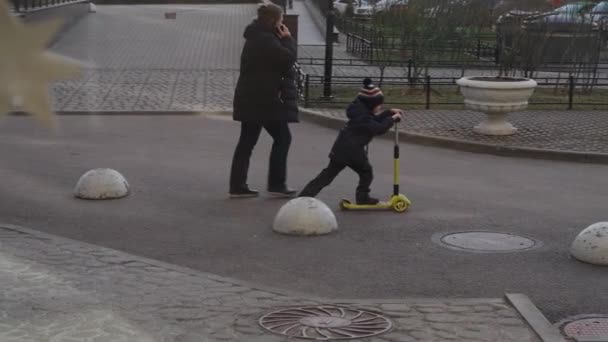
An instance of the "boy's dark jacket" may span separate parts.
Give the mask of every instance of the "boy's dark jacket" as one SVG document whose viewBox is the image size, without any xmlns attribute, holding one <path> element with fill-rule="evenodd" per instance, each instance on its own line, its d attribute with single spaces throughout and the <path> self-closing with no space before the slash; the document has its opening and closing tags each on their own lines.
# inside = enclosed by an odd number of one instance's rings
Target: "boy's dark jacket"
<svg viewBox="0 0 608 342">
<path fill-rule="evenodd" d="M 330 158 L 339 162 L 355 162 L 366 159 L 365 146 L 369 144 L 374 136 L 386 133 L 393 125 L 395 121 L 392 117 L 393 113 L 389 110 L 387 110 L 378 115 L 374 115 L 368 107 L 359 100 L 356 100 L 347 108 L 346 113 L 349 120 L 344 128 L 340 132 L 333 146 L 330 154 Z"/>
</svg>

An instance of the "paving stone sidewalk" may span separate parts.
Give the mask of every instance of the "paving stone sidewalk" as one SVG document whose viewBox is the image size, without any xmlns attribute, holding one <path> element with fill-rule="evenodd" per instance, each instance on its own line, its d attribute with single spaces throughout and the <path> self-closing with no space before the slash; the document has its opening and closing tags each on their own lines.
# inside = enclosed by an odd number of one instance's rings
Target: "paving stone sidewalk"
<svg viewBox="0 0 608 342">
<path fill-rule="evenodd" d="M 140 112 L 144 113 L 185 112 L 228 112 L 232 110 L 233 90 L 239 75 L 237 70 L 168 70 L 162 69 L 140 70 L 88 69 L 79 80 L 57 82 L 51 91 L 54 110 L 66 112 Z M 608 119 L 605 112 L 597 111 L 547 111 L 533 110 L 510 114 L 510 121 L 520 130 L 516 135 L 504 137 L 492 137 L 474 133 L 471 128 L 484 119 L 484 114 L 463 110 L 412 110 L 407 112 L 407 118 L 402 127 L 404 131 L 427 136 L 504 147 L 550 150 L 579 153 L 608 154 Z M 345 120 L 344 111 L 340 109 L 310 108 L 305 111 L 318 117 Z"/>
<path fill-rule="evenodd" d="M 406 117 L 401 127 L 403 131 L 432 137 L 450 139 L 467 142 L 480 143 L 490 146 L 512 147 L 514 148 L 552 150 L 566 152 L 608 154 L 608 114 L 600 111 L 538 111 L 532 110 L 510 114 L 510 122 L 519 129 L 516 135 L 508 136 L 489 136 L 478 134 L 472 131 L 472 127 L 484 120 L 485 114 L 464 110 L 412 110 L 406 112 Z M 322 118 L 331 118 L 341 120 L 346 120 L 344 110 L 334 109 L 313 108 L 306 110 L 309 114 Z"/>
<path fill-rule="evenodd" d="M 255 5 L 242 5 L 178 5 L 98 6 L 97 11 L 85 17 L 64 34 L 52 47 L 53 51 L 85 62 L 89 66 L 80 79 L 55 83 L 51 88 L 54 110 L 72 112 L 115 112 L 212 111 L 225 111 L 231 109 L 234 89 L 238 75 L 243 30 L 255 15 Z M 352 67 L 335 67 L 334 74 L 344 76 L 378 75 L 379 68 L 363 66 Z M 304 12 L 301 39 L 303 43 L 318 42 L 319 35 Z M 324 46 L 299 46 L 300 58 L 313 57 L 324 58 Z M 341 44 L 335 47 L 335 58 L 352 58 Z M 323 74 L 322 66 L 305 66 L 304 72 L 319 75 Z M 404 76 L 405 68 L 388 68 L 387 76 Z M 164 19 L 164 12 L 177 12 L 176 20 Z M 306 10 L 301 2 L 296 2 L 295 7 L 301 12 Z"/>
<path fill-rule="evenodd" d="M 117 251 L 35 232 L 18 227 L 2 226 L 0 230 L 0 283 L 3 289 L 0 304 L 0 341 L 8 342 L 64 341 L 68 342 L 139 341 L 287 341 L 288 338 L 266 332 L 258 326 L 258 320 L 263 314 L 282 308 L 304 305 L 332 304 L 368 310 L 387 315 L 395 326 L 386 334 L 360 341 L 396 342 L 401 341 L 494 341 L 510 342 L 539 341 L 513 308 L 501 299 L 414 299 L 387 301 L 362 300 L 357 302 L 309 298 L 258 288 L 215 276 L 130 255 Z"/>
<path fill-rule="evenodd" d="M 96 69 L 158 69 L 181 70 L 212 69 L 238 69 L 241 50 L 244 42 L 243 31 L 255 16 L 257 6 L 244 4 L 222 5 L 173 5 L 98 5 L 96 13 L 91 13 L 80 20 L 59 38 L 51 48 L 55 52 L 86 62 Z M 164 19 L 165 12 L 176 12 L 176 19 Z"/>
<path fill-rule="evenodd" d="M 79 79 L 55 83 L 51 89 L 51 97 L 54 111 L 77 112 L 161 112 L 200 111 L 207 112 L 231 110 L 234 89 L 238 76 L 238 71 L 222 69 L 191 69 L 179 70 L 157 69 L 86 69 Z"/>
</svg>

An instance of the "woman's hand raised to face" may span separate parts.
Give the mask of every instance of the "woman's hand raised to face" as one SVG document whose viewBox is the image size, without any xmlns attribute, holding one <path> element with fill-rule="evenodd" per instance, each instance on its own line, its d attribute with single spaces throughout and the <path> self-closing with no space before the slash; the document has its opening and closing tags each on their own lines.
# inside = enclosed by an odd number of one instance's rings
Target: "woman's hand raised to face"
<svg viewBox="0 0 608 342">
<path fill-rule="evenodd" d="M 281 38 L 286 38 L 291 37 L 291 34 L 288 28 L 283 24 L 279 24 L 277 27 L 277 33 L 280 39 Z"/>
</svg>

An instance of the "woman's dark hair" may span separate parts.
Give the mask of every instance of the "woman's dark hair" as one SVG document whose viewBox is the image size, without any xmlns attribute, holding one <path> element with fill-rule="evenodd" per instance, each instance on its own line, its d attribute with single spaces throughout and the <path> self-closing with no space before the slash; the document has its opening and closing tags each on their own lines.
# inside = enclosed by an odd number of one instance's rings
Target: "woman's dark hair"
<svg viewBox="0 0 608 342">
<path fill-rule="evenodd" d="M 258 21 L 265 26 L 271 29 L 275 27 L 280 20 L 283 13 L 282 9 L 278 6 L 274 4 L 270 3 L 264 3 L 259 7 L 257 13 L 257 17 Z"/>
</svg>

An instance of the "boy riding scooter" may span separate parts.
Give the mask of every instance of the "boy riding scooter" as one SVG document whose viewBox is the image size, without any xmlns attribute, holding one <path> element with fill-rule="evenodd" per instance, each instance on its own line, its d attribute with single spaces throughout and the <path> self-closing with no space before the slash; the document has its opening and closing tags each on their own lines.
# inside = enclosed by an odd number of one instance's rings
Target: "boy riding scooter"
<svg viewBox="0 0 608 342">
<path fill-rule="evenodd" d="M 300 192 L 299 197 L 315 197 L 325 187 L 329 185 L 344 168 L 349 167 L 359 175 L 359 182 L 356 192 L 356 205 L 373 205 L 378 204 L 379 200 L 370 196 L 370 186 L 373 180 L 373 171 L 368 159 L 365 148 L 372 140 L 374 136 L 386 133 L 402 116 L 402 111 L 397 109 L 388 110 L 381 112 L 384 99 L 382 91 L 373 85 L 371 79 L 367 78 L 363 81 L 364 86 L 354 101 L 346 108 L 346 113 L 349 120 L 346 125 L 340 132 L 329 154 L 330 161 L 328 166 Z"/>
</svg>

